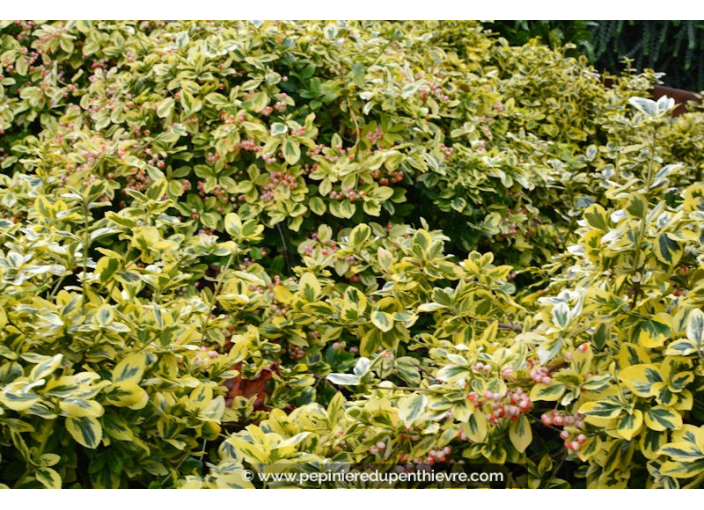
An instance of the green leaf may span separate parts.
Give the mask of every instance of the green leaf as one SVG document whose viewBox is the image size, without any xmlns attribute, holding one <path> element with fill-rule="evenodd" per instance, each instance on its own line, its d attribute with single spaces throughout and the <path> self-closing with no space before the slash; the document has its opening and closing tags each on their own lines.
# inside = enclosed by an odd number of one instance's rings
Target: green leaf
<svg viewBox="0 0 704 510">
<path fill-rule="evenodd" d="M 663 233 L 658 236 L 655 243 L 654 250 L 657 259 L 664 264 L 671 266 L 677 265 L 683 253 L 678 243 L 670 238 L 668 235 Z"/>
<path fill-rule="evenodd" d="M 658 111 L 657 103 L 654 101 L 649 99 L 638 97 L 633 97 L 629 99 L 629 103 L 637 110 L 645 115 L 649 117 L 653 117 L 657 115 Z"/>
<path fill-rule="evenodd" d="M 147 405 L 149 398 L 145 390 L 138 385 L 134 380 L 116 382 L 104 390 L 105 400 L 112 405 L 118 407 L 128 407 L 134 410 L 138 410 L 142 409 Z"/>
<path fill-rule="evenodd" d="M 417 310 L 419 313 L 426 312 L 431 312 L 435 311 L 439 309 L 446 309 L 447 307 L 443 305 L 436 303 L 425 303 L 418 306 Z"/>
<path fill-rule="evenodd" d="M 627 387 L 637 395 L 641 397 L 651 397 L 653 384 L 662 382 L 662 377 L 657 367 L 651 364 L 632 365 L 618 373 L 618 377 Z"/>
<path fill-rule="evenodd" d="M 134 435 L 128 423 L 122 418 L 114 414 L 106 414 L 103 418 L 103 424 L 105 433 L 113 439 L 124 441 L 131 441 L 134 439 Z"/>
<path fill-rule="evenodd" d="M 314 274 L 310 273 L 305 273 L 301 278 L 299 284 L 300 290 L 304 299 L 309 302 L 313 302 L 317 300 L 321 292 L 321 288 L 320 284 Z"/>
<path fill-rule="evenodd" d="M 354 367 L 353 372 L 355 376 L 361 378 L 368 373 L 371 367 L 371 362 L 368 358 L 364 357 L 360 357 Z"/>
<path fill-rule="evenodd" d="M 139 352 L 127 356 L 115 366 L 112 372 L 112 383 L 125 382 L 133 382 L 137 383 L 141 380 L 146 369 L 146 365 L 147 357 L 145 353 L 139 353 Z"/>
<path fill-rule="evenodd" d="M 230 104 L 226 97 L 221 94 L 213 92 L 206 95 L 205 98 L 206 101 L 219 108 L 226 108 L 230 106 Z"/>
<path fill-rule="evenodd" d="M 685 462 L 690 462 L 701 459 L 704 459 L 704 455 L 700 449 L 698 448 L 696 444 L 685 441 L 681 441 L 667 444 L 661 448 L 660 453 L 668 456 L 675 460 Z"/>
<path fill-rule="evenodd" d="M 673 430 L 678 430 L 682 428 L 683 424 L 682 416 L 675 410 L 662 406 L 656 406 L 649 409 L 644 416 L 646 426 L 651 429 L 657 431 L 662 431 L 666 429 Z"/>
<path fill-rule="evenodd" d="M 695 341 L 688 339 L 682 339 L 671 342 L 667 345 L 667 349 L 665 351 L 665 355 L 670 356 L 688 356 L 696 353 L 699 349 L 697 344 Z"/>
<path fill-rule="evenodd" d="M 278 123 L 273 123 L 271 126 L 271 135 L 274 136 L 282 135 L 287 133 L 288 132 L 288 128 L 285 124 L 276 122 Z"/>
<path fill-rule="evenodd" d="M 287 138 L 284 143 L 282 151 L 286 162 L 290 165 L 295 165 L 299 161 L 301 154 L 300 148 L 300 144 L 296 141 L 290 138 Z"/>
<path fill-rule="evenodd" d="M 561 302 L 553 307 L 552 312 L 553 323 L 561 328 L 565 328 L 569 324 L 570 318 L 570 309 L 566 302 Z"/>
<path fill-rule="evenodd" d="M 399 417 L 406 427 L 410 427 L 423 413 L 428 403 L 428 399 L 425 395 L 419 394 L 413 394 L 407 397 L 406 397 L 400 401 L 398 411 Z"/>
<path fill-rule="evenodd" d="M 175 102 L 173 98 L 167 97 L 161 102 L 157 109 L 157 115 L 161 118 L 165 118 L 169 116 L 172 112 L 175 106 Z"/>
<path fill-rule="evenodd" d="M 91 416 L 96 418 L 102 416 L 104 412 L 103 406 L 93 400 L 88 400 L 77 398 L 67 398 L 59 402 L 59 405 L 65 416 L 78 417 Z"/>
<path fill-rule="evenodd" d="M 528 418 L 523 414 L 519 416 L 517 421 L 511 423 L 509 430 L 509 437 L 513 445 L 519 452 L 523 453 L 532 442 L 532 432 Z"/>
<path fill-rule="evenodd" d="M 554 382 L 549 385 L 541 384 L 536 384 L 531 391 L 531 400 L 556 401 L 560 399 L 566 390 L 566 386 L 563 384 Z"/>
<path fill-rule="evenodd" d="M 47 489 L 62 489 L 62 480 L 60 475 L 54 470 L 48 467 L 42 467 L 36 469 L 35 474 L 36 479 Z"/>
<path fill-rule="evenodd" d="M 697 460 L 693 462 L 664 462 L 660 469 L 660 474 L 666 476 L 676 478 L 691 478 L 704 472 L 704 460 Z"/>
<path fill-rule="evenodd" d="M 350 374 L 331 373 L 327 375 L 326 379 L 332 383 L 338 385 L 358 385 L 360 381 L 360 377 Z"/>
<path fill-rule="evenodd" d="M 106 327 L 112 323 L 114 319 L 114 315 L 111 305 L 104 304 L 96 311 L 95 320 L 98 325 L 102 327 Z"/>
<path fill-rule="evenodd" d="M 383 332 L 387 332 L 394 328 L 394 320 L 392 315 L 388 313 L 380 311 L 374 311 L 371 316 L 371 320 L 373 324 Z"/>
<path fill-rule="evenodd" d="M 15 411 L 22 412 L 27 410 L 40 401 L 40 396 L 30 390 L 34 386 L 27 382 L 21 381 L 7 384 L 0 395 L 0 402 L 6 407 Z M 42 378 L 34 384 L 45 383 Z"/>
<path fill-rule="evenodd" d="M 462 423 L 461 427 L 468 439 L 477 443 L 480 443 L 484 441 L 488 433 L 488 427 L 485 415 L 479 410 L 475 410 L 470 417 L 467 423 Z"/>
<path fill-rule="evenodd" d="M 623 408 L 621 404 L 611 400 L 601 400 L 603 401 L 587 402 L 580 407 L 578 412 L 587 416 L 592 416 L 602 418 L 615 418 L 622 412 Z"/>
<path fill-rule="evenodd" d="M 33 368 L 30 374 L 29 379 L 32 381 L 36 381 L 44 378 L 51 374 L 59 367 L 61 363 L 63 358 L 63 354 L 58 354 L 54 356 L 49 358 L 48 358 L 37 365 Z"/>
<path fill-rule="evenodd" d="M 353 229 L 350 234 L 350 239 L 353 246 L 357 247 L 361 247 L 369 238 L 371 234 L 371 230 L 369 226 L 365 224 L 360 224 Z"/>
<path fill-rule="evenodd" d="M 618 422 L 617 429 L 619 434 L 625 439 L 629 441 L 640 431 L 643 423 L 643 413 L 639 410 L 634 410 L 632 414 L 626 414 L 622 416 Z"/>
<path fill-rule="evenodd" d="M 696 309 L 692 309 L 689 315 L 687 326 L 687 338 L 693 342 L 698 349 L 702 349 L 702 342 L 704 342 L 704 312 L 697 308 Z M 668 347 L 671 348 L 672 344 Z"/>
<path fill-rule="evenodd" d="M 317 197 L 312 197 L 309 201 L 308 206 L 311 211 L 317 215 L 323 215 L 327 209 L 325 203 L 321 198 Z"/>
<path fill-rule="evenodd" d="M 102 438 L 102 428 L 99 421 L 95 418 L 86 416 L 77 418 L 70 417 L 66 419 L 66 426 L 68 431 L 76 442 L 89 449 L 96 449 Z"/>
<path fill-rule="evenodd" d="M 631 194 L 628 198 L 626 209 L 627 213 L 633 218 L 640 219 L 644 219 L 646 214 L 647 208 L 647 199 L 641 194 Z"/>
<path fill-rule="evenodd" d="M 609 231 L 609 221 L 608 216 L 603 207 L 597 204 L 594 204 L 588 207 L 584 213 L 584 218 L 590 226 L 605 233 Z"/>
</svg>

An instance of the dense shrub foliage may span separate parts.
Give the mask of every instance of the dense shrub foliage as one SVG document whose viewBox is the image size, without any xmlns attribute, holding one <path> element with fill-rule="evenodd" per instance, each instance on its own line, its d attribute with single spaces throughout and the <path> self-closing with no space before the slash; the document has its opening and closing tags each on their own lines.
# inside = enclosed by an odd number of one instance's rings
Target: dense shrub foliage
<svg viewBox="0 0 704 510">
<path fill-rule="evenodd" d="M 671 118 L 671 101 L 644 99 L 655 76 L 627 73 L 607 88 L 586 61 L 534 43 L 514 48 L 472 23 L 8 22 L 0 25 L 0 481 L 15 487 L 250 487 L 242 469 L 266 470 L 286 460 L 289 470 L 324 470 L 331 462 L 352 464 L 485 463 L 503 464 L 510 487 L 698 487 L 704 478 L 703 340 L 704 336 L 704 187 L 701 183 L 704 120 L 699 112 Z"/>
</svg>

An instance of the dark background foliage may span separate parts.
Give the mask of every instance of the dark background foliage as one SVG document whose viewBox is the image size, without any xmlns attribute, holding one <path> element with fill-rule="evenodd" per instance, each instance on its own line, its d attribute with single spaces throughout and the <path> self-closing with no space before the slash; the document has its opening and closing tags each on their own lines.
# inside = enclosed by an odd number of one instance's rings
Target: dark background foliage
<svg viewBox="0 0 704 510">
<path fill-rule="evenodd" d="M 511 44 L 522 45 L 535 36 L 554 48 L 570 43 L 576 44 L 575 53 L 584 52 L 598 69 L 616 72 L 623 70 L 626 66 L 625 59 L 630 60 L 632 66 L 639 70 L 649 68 L 665 74 L 662 79 L 665 85 L 698 92 L 704 89 L 704 61 L 700 58 L 704 47 L 704 22 L 700 20 L 612 20 L 590 21 L 515 20 L 511 21 L 499 21 L 491 24 L 491 28 L 507 38 Z"/>
</svg>

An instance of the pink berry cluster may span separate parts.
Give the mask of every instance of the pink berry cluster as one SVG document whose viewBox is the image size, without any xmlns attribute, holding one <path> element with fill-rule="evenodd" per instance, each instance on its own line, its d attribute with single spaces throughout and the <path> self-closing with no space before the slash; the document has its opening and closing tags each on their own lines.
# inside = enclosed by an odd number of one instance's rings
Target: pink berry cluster
<svg viewBox="0 0 704 510">
<path fill-rule="evenodd" d="M 488 390 L 483 394 L 486 404 L 490 405 L 491 412 L 488 417 L 489 421 L 494 424 L 498 424 L 499 420 L 504 418 L 515 422 L 521 414 L 529 413 L 533 409 L 533 405 L 528 394 L 521 388 L 514 388 L 503 395 L 498 392 L 492 392 Z M 466 399 L 478 406 L 485 404 L 481 401 L 478 393 L 471 391 Z"/>
<path fill-rule="evenodd" d="M 285 112 L 288 105 L 283 101 L 279 101 L 275 103 L 274 108 L 277 112 L 281 113 Z M 286 97 L 286 93 L 282 93 L 282 96 Z"/>
<path fill-rule="evenodd" d="M 554 410 L 541 416 L 541 421 L 545 426 L 566 427 L 574 427 L 579 431 L 584 428 L 584 423 L 583 416 L 578 414 L 572 414 Z M 564 447 L 570 452 L 578 452 L 581 446 L 587 441 L 587 436 L 580 432 L 574 433 L 567 430 L 562 430 L 559 435 L 564 442 Z"/>
<path fill-rule="evenodd" d="M 145 169 L 132 168 L 129 175 L 127 177 L 127 182 L 125 188 L 123 189 L 123 193 L 127 194 L 127 190 L 133 190 L 142 192 L 146 190 L 151 183 L 151 179 L 147 173 Z"/>
<path fill-rule="evenodd" d="M 165 159 L 167 158 L 167 154 L 164 152 L 159 153 L 154 151 L 151 148 L 147 147 L 141 157 L 146 160 L 147 163 L 152 166 L 155 166 L 161 169 L 165 168 Z"/>
<path fill-rule="evenodd" d="M 382 185 L 386 185 L 393 184 L 400 182 L 404 179 L 404 173 L 401 171 L 387 171 L 386 176 L 382 176 L 381 170 L 374 170 L 370 175 Z"/>
<path fill-rule="evenodd" d="M 386 444 L 382 441 L 378 441 L 378 442 L 371 446 L 368 450 L 369 453 L 373 455 L 377 455 L 379 452 L 383 452 L 386 448 Z"/>
<path fill-rule="evenodd" d="M 451 461 L 449 457 L 452 452 L 452 448 L 448 446 L 443 447 L 433 446 L 431 450 L 424 456 L 412 458 L 407 454 L 400 454 L 398 458 L 399 465 L 396 468 L 397 472 L 410 472 L 418 468 L 418 465 L 430 465 Z"/>
<path fill-rule="evenodd" d="M 353 203 L 367 195 L 365 191 L 355 191 L 353 186 L 347 186 L 340 191 L 331 191 L 329 195 L 330 199 L 337 200 L 342 200 L 346 199 Z"/>
<path fill-rule="evenodd" d="M 256 141 L 251 139 L 247 139 L 240 142 L 240 149 L 250 152 L 262 152 L 264 147 L 259 146 Z"/>
<path fill-rule="evenodd" d="M 283 286 L 283 283 L 278 275 L 275 275 L 272 282 L 268 284 L 268 289 L 271 290 L 278 286 Z"/>
<path fill-rule="evenodd" d="M 530 370 L 530 376 L 533 381 L 537 383 L 550 384 L 552 378 L 549 369 L 546 367 L 538 367 Z"/>
<path fill-rule="evenodd" d="M 483 152 L 485 151 L 488 144 L 486 141 L 482 140 L 475 142 L 477 143 L 473 145 L 477 152 Z"/>
<path fill-rule="evenodd" d="M 290 344 L 288 349 L 288 353 L 291 358 L 295 360 L 299 360 L 305 357 L 306 355 L 306 350 L 302 347 L 297 346 L 292 344 Z"/>
<path fill-rule="evenodd" d="M 27 61 L 28 67 L 32 67 L 37 60 L 39 56 L 38 52 L 34 51 L 28 52 L 27 48 L 23 47 L 20 49 L 20 53 L 25 56 L 25 60 Z M 15 68 L 11 58 L 8 58 L 3 61 L 3 65 L 6 71 L 11 74 L 15 74 Z M 42 78 L 46 76 L 43 71 Z M 43 65 L 38 68 L 42 69 L 44 67 Z"/>
<path fill-rule="evenodd" d="M 266 202 L 274 201 L 277 187 L 287 188 L 291 190 L 298 188 L 299 183 L 296 177 L 289 172 L 276 171 L 270 173 L 269 182 L 264 186 L 261 198 Z"/>
<path fill-rule="evenodd" d="M 268 153 L 263 153 L 262 156 L 262 160 L 263 160 L 265 164 L 271 164 L 276 162 L 276 156 Z"/>
<path fill-rule="evenodd" d="M 211 165 L 215 165 L 221 158 L 219 154 L 212 152 L 207 154 L 206 153 L 205 158 L 206 162 L 210 164 Z"/>
<path fill-rule="evenodd" d="M 448 103 L 450 102 L 450 98 L 442 91 L 442 87 L 436 83 L 432 83 L 431 85 L 430 83 L 430 90 L 437 98 L 443 102 Z"/>
<path fill-rule="evenodd" d="M 321 255 L 326 256 L 335 254 L 338 248 L 337 242 L 333 240 L 319 241 L 319 236 L 316 232 L 310 234 L 311 239 L 319 242 L 316 244 L 310 244 L 305 246 L 304 250 L 304 254 L 309 257 L 313 257 L 316 249 L 320 249 Z"/>
<path fill-rule="evenodd" d="M 590 344 L 584 343 L 582 344 L 581 344 L 577 347 L 578 351 L 582 353 L 586 353 L 589 349 L 589 345 Z"/>
<path fill-rule="evenodd" d="M 230 195 L 224 187 L 219 184 L 214 184 L 212 191 L 208 192 L 205 189 L 205 181 L 199 180 L 197 184 L 198 195 L 203 198 L 210 196 L 215 198 L 224 205 L 229 203 L 234 204 L 238 201 L 238 197 Z M 215 211 L 222 215 L 226 210 L 219 206 Z M 245 200 L 244 195 L 241 195 L 239 199 L 241 201 Z M 183 189 L 187 192 L 185 184 Z M 235 205 L 234 208 L 237 209 L 239 205 Z M 190 182 L 187 188 L 190 189 Z"/>
<path fill-rule="evenodd" d="M 352 283 L 361 283 L 362 279 L 360 275 L 358 274 L 345 274 L 344 278 Z"/>
<path fill-rule="evenodd" d="M 377 145 L 378 148 L 378 142 L 383 138 L 385 134 L 381 128 L 379 127 L 378 127 L 374 130 L 369 132 L 365 137 L 372 145 Z"/>
<path fill-rule="evenodd" d="M 560 437 L 564 440 L 564 446 L 568 451 L 573 452 L 578 452 L 581 446 L 586 442 L 587 438 L 584 434 L 579 434 L 575 436 L 568 431 L 564 430 L 560 433 Z"/>
<path fill-rule="evenodd" d="M 333 67 L 329 67 L 328 70 L 331 74 L 336 72 L 342 74 L 348 73 L 348 69 L 344 68 L 341 64 L 337 64 L 337 65 Z"/>
<path fill-rule="evenodd" d="M 481 373 L 487 374 L 491 372 L 493 368 L 489 365 L 482 362 L 476 362 L 473 367 L 474 371 Z"/>
<path fill-rule="evenodd" d="M 272 303 L 271 306 L 272 312 L 277 316 L 284 316 L 288 313 L 289 309 L 289 308 L 283 305 L 275 303 Z"/>
<path fill-rule="evenodd" d="M 444 144 L 441 144 L 440 147 L 441 150 L 444 154 L 445 161 L 449 161 L 451 158 L 453 154 L 455 149 L 453 147 L 449 147 Z"/>
<path fill-rule="evenodd" d="M 306 152 L 306 155 L 311 158 L 318 155 L 322 154 L 324 149 L 325 149 L 325 146 L 321 144 L 317 144 Z M 318 165 L 314 165 L 312 169 L 314 171 L 316 170 L 317 166 Z"/>
<path fill-rule="evenodd" d="M 581 430 L 584 426 L 584 421 L 582 415 L 576 414 L 570 414 L 565 412 L 561 412 L 556 410 L 553 410 L 548 413 L 544 413 L 541 417 L 541 422 L 547 426 L 556 426 L 560 427 L 567 426 L 573 426 Z"/>
<path fill-rule="evenodd" d="M 18 39 L 23 39 L 30 36 L 31 33 L 35 27 L 35 22 L 30 20 L 14 20 L 13 22 L 15 26 L 20 26 L 20 33 L 15 37 Z M 41 40 L 44 41 L 50 40 L 52 34 L 47 33 L 38 38 Z M 61 31 L 65 31 L 65 27 L 61 27 Z M 60 32 L 56 33 L 60 36 Z"/>
<path fill-rule="evenodd" d="M 225 110 L 221 110 L 220 115 L 221 121 L 226 124 L 240 124 L 246 120 L 246 112 L 242 111 L 236 115 L 232 114 L 228 114 Z"/>
<path fill-rule="evenodd" d="M 202 346 L 196 356 L 194 362 L 196 366 L 205 366 L 208 361 L 216 359 L 219 357 L 219 353 L 212 349 L 205 346 Z"/>
</svg>

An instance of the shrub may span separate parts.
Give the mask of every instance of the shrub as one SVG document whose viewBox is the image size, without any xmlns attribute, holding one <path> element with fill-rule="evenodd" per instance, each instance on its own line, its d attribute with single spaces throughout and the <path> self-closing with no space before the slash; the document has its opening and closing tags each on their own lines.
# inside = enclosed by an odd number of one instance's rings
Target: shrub
<svg viewBox="0 0 704 510">
<path fill-rule="evenodd" d="M 284 459 L 292 471 L 330 463 L 489 462 L 504 465 L 511 487 L 699 485 L 701 314 L 697 291 L 701 260 L 701 113 L 670 118 L 671 102 L 643 99 L 654 75 L 623 74 L 607 89 L 587 62 L 534 43 L 514 48 L 472 23 L 389 23 L 21 22 L 1 25 L 0 129 L 4 129 L 0 184 L 0 409 L 1 481 L 16 487 L 247 487 L 242 469 L 265 470 Z"/>
</svg>

